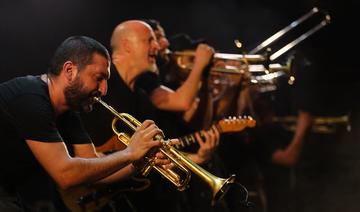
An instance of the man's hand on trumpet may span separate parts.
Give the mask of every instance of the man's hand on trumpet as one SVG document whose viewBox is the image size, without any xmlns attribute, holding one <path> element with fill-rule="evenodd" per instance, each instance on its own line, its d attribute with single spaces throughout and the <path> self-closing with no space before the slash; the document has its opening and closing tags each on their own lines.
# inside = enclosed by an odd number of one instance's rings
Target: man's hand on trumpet
<svg viewBox="0 0 360 212">
<path fill-rule="evenodd" d="M 159 152 L 157 152 L 155 156 L 154 163 L 156 165 L 163 165 L 161 166 L 165 169 L 171 169 L 175 166 L 163 153 Z"/>
<path fill-rule="evenodd" d="M 160 151 L 156 153 L 154 162 L 156 166 L 157 165 L 162 165 L 164 169 L 171 169 L 175 167 L 175 165 Z M 179 139 L 170 139 L 169 145 L 171 145 L 175 146 L 175 145 L 180 143 Z"/>
<path fill-rule="evenodd" d="M 146 153 L 152 148 L 156 146 L 160 146 L 161 145 L 160 141 L 154 139 L 155 136 L 158 135 L 164 136 L 162 131 L 158 128 L 152 120 L 145 120 L 140 127 L 137 128 L 135 132 L 132 136 L 130 140 L 129 144 L 125 151 L 128 151 L 131 156 L 133 162 L 142 158 L 143 158 Z"/>
</svg>

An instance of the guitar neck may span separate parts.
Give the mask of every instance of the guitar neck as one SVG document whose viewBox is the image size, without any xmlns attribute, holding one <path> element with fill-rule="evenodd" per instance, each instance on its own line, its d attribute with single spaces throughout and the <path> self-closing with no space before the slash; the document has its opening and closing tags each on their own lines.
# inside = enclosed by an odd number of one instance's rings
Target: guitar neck
<svg viewBox="0 0 360 212">
<path fill-rule="evenodd" d="M 216 122 L 215 126 L 220 134 L 222 133 L 231 132 L 238 132 L 243 130 L 247 127 L 253 127 L 256 125 L 256 121 L 254 120 L 250 117 L 242 118 L 237 118 L 233 117 L 231 118 L 225 119 L 219 120 L 221 121 Z M 196 138 L 195 133 L 191 133 L 193 134 L 186 135 L 179 138 L 179 144 L 175 144 L 175 147 L 179 149 L 183 148 L 197 142 Z M 199 132 L 199 133 L 201 137 L 201 132 Z"/>
<path fill-rule="evenodd" d="M 193 134 L 186 135 L 178 138 L 179 142 L 179 144 L 175 144 L 175 146 L 177 149 L 181 149 L 187 146 L 189 146 L 195 143 L 197 143 L 197 140 L 195 136 L 195 133 L 191 133 Z"/>
<path fill-rule="evenodd" d="M 182 149 L 183 148 L 191 145 L 198 142 L 196 137 L 195 134 L 196 133 L 192 133 L 184 136 L 182 136 L 178 138 L 179 142 L 179 144 L 175 144 L 174 146 L 178 149 Z M 216 127 L 220 134 L 222 131 L 221 127 L 217 124 L 215 125 Z M 197 132 L 200 133 L 200 131 Z"/>
</svg>

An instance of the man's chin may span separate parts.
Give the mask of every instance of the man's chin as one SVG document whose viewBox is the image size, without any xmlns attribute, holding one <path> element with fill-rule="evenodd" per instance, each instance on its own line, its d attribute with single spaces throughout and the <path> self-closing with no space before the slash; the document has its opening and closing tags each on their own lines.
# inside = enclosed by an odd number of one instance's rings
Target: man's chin
<svg viewBox="0 0 360 212">
<path fill-rule="evenodd" d="M 82 112 L 91 112 L 93 109 L 93 104 L 97 103 L 96 102 L 94 98 L 92 98 L 94 97 L 90 98 L 82 104 L 81 108 L 82 110 Z"/>
<path fill-rule="evenodd" d="M 78 112 L 83 112 L 87 113 L 92 111 L 93 109 L 93 105 L 91 104 L 87 104 L 85 105 L 80 105 L 71 107 L 72 110 Z"/>
<path fill-rule="evenodd" d="M 82 107 L 82 112 L 83 112 L 87 113 L 92 111 L 93 109 L 93 105 L 91 104 L 87 105 L 86 105 Z"/>
<path fill-rule="evenodd" d="M 148 70 L 149 71 L 156 73 L 158 73 L 158 68 L 156 64 L 157 63 L 153 63 L 149 65 Z"/>
</svg>

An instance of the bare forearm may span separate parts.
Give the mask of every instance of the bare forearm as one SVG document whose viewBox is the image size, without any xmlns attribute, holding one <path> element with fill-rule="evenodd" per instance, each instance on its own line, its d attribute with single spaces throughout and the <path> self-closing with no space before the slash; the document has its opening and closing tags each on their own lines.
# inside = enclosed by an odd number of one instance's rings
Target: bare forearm
<svg viewBox="0 0 360 212">
<path fill-rule="evenodd" d="M 200 67 L 194 67 L 190 74 L 186 80 L 176 91 L 174 95 L 176 95 L 176 99 L 178 99 L 178 101 L 182 102 L 183 107 L 183 111 L 184 111 L 188 110 L 191 106 L 191 105 L 197 96 L 198 91 L 200 87 L 201 78 L 202 72 Z"/>
<path fill-rule="evenodd" d="M 175 91 L 163 85 L 153 91 L 150 96 L 151 100 L 157 108 L 164 110 L 171 111 L 184 112 L 189 110 L 194 103 L 196 99 L 198 91 L 200 87 L 201 75 L 201 70 L 193 70 L 190 74 L 186 81 Z"/>
<path fill-rule="evenodd" d="M 272 161 L 277 164 L 286 166 L 290 167 L 296 165 L 299 160 L 300 154 L 304 144 L 304 139 L 308 131 L 312 124 L 312 119 L 313 121 L 311 114 L 301 111 L 299 113 L 297 125 L 295 133 L 293 138 L 291 142 L 287 147 L 285 150 L 278 150 L 273 153 L 272 157 Z"/>
<path fill-rule="evenodd" d="M 92 183 L 112 174 L 116 172 L 120 169 L 130 164 L 132 161 L 127 151 L 121 151 L 99 158 L 78 158 L 80 157 L 71 158 L 67 166 L 64 167 L 61 173 L 60 177 L 54 176 L 55 180 L 61 187 L 66 188 L 74 186 L 80 184 Z"/>
<path fill-rule="evenodd" d="M 95 183 L 98 184 L 105 184 L 112 183 L 129 179 L 133 174 L 135 171 L 135 167 L 131 164 L 117 171 L 111 175 L 100 180 Z"/>
<path fill-rule="evenodd" d="M 181 106 L 178 111 L 187 111 L 191 106 L 197 94 L 200 85 L 202 74 L 203 72 L 210 63 L 212 56 L 214 53 L 214 49 L 206 44 L 199 44 L 196 49 L 195 53 L 194 64 L 189 76 L 181 87 L 177 89 L 174 96 L 176 96 L 175 101 L 179 102 L 178 106 Z"/>
<path fill-rule="evenodd" d="M 312 116 L 307 112 L 300 111 L 298 117 L 298 119 L 295 133 L 293 138 L 288 148 L 294 149 L 294 151 L 300 151 L 302 148 L 305 137 L 312 124 L 312 120 L 313 120 Z"/>
</svg>

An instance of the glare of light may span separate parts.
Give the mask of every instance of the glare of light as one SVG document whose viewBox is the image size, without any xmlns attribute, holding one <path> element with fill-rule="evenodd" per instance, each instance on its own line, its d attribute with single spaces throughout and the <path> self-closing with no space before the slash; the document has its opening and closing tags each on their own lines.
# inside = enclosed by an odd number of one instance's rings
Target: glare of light
<svg viewBox="0 0 360 212">
<path fill-rule="evenodd" d="M 291 85 L 293 85 L 295 80 L 295 77 L 294 76 L 290 76 L 289 81 L 288 79 L 288 84 Z"/>
<path fill-rule="evenodd" d="M 234 41 L 234 42 L 237 48 L 241 48 L 242 47 L 242 43 L 237 39 L 235 40 Z"/>
</svg>

